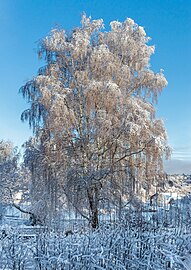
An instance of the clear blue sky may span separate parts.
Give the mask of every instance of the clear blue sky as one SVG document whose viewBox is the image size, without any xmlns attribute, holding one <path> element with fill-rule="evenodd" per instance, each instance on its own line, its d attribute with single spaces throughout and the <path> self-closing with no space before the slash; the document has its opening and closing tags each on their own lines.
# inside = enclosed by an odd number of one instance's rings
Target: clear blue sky
<svg viewBox="0 0 191 270">
<path fill-rule="evenodd" d="M 0 102 L 0 139 L 9 139 L 16 145 L 21 145 L 31 134 L 27 123 L 21 123 L 20 118 L 21 112 L 28 107 L 26 103 L 18 93 L 19 88 L 28 80 L 37 74 L 38 67 L 44 64 L 38 60 L 36 52 L 39 39 L 46 36 L 53 27 L 59 25 L 66 29 L 72 29 L 80 24 L 81 15 L 84 11 L 94 19 L 103 18 L 107 29 L 110 21 L 115 20 L 123 21 L 128 17 L 132 18 L 140 25 L 144 26 L 147 33 L 152 39 L 151 44 L 156 44 L 156 50 L 151 62 L 153 70 L 158 71 L 162 67 L 169 84 L 160 97 L 157 107 L 157 112 L 158 116 L 164 119 L 169 138 L 169 143 L 174 149 L 173 159 L 182 159 L 191 168 L 191 88 L 191 0 L 98 0 L 87 1 L 77 0 L 0 0 L 0 91 L 1 95 Z"/>
</svg>

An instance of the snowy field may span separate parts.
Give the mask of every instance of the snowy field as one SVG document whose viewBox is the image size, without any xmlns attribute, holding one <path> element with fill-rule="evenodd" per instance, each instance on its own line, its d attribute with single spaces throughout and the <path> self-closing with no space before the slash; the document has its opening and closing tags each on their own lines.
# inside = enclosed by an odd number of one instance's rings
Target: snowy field
<svg viewBox="0 0 191 270">
<path fill-rule="evenodd" d="M 109 269 L 114 270 L 118 269 L 145 270 L 161 270 L 165 269 L 180 270 L 191 270 L 191 228 L 189 219 L 180 218 L 178 223 L 173 221 L 173 216 L 171 212 L 161 221 L 159 216 L 154 215 L 149 221 L 145 218 L 145 214 L 141 213 L 131 213 L 131 215 L 126 217 L 119 223 L 115 223 L 103 222 L 98 229 L 93 231 L 87 226 L 75 224 L 74 223 L 70 231 L 67 223 L 64 229 L 53 229 L 29 227 L 15 227 L 5 226 L 1 228 L 0 247 L 0 269 L 10 269 L 52 270 L 50 269 L 61 270 L 83 269 L 94 270 Z"/>
</svg>

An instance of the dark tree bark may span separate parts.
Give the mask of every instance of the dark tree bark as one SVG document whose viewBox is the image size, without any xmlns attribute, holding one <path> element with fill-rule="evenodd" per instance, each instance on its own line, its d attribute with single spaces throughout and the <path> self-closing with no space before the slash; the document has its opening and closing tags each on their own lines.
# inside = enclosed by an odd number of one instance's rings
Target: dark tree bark
<svg viewBox="0 0 191 270">
<path fill-rule="evenodd" d="M 92 228 L 95 229 L 99 226 L 98 211 L 98 201 L 99 191 L 97 187 L 98 186 L 94 186 L 89 188 L 88 189 L 87 191 L 89 203 L 90 215 L 90 223 Z"/>
<path fill-rule="evenodd" d="M 32 226 L 37 225 L 43 225 L 43 223 L 40 219 L 40 218 L 35 215 L 35 214 L 30 211 L 25 210 L 23 209 L 18 205 L 14 203 L 12 205 L 17 209 L 23 213 L 31 215 L 30 216 L 30 221 Z"/>
</svg>

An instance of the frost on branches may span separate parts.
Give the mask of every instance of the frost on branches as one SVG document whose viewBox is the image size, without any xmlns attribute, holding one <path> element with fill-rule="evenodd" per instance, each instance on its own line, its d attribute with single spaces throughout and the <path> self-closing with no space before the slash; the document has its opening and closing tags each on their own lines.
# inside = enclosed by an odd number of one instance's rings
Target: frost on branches
<svg viewBox="0 0 191 270">
<path fill-rule="evenodd" d="M 16 147 L 13 147 L 12 143 L 1 140 L 0 143 L 0 225 L 4 223 L 6 214 L 10 219 L 14 212 L 15 214 L 18 210 L 22 213 L 29 214 L 33 215 L 33 213 L 28 212 L 27 209 L 23 208 L 23 203 L 24 201 L 26 206 L 29 198 L 29 190 L 28 190 L 30 179 L 30 173 L 28 169 L 19 162 L 20 157 L 20 153 L 18 151 Z"/>
<path fill-rule="evenodd" d="M 19 174 L 18 161 L 19 155 L 17 151 L 10 142 L 8 142 L 1 140 L 0 143 L 0 203 L 5 203 L 3 204 L 9 203 L 12 201 L 15 194 L 19 189 Z"/>
<path fill-rule="evenodd" d="M 101 207 L 107 210 L 108 205 L 121 207 L 136 198 L 147 200 L 152 186 L 159 188 L 163 173 L 162 163 L 163 157 L 169 155 L 169 148 L 166 141 L 166 133 L 162 121 L 155 118 L 155 110 L 154 105 L 159 94 L 167 83 L 162 71 L 155 73 L 150 69 L 150 58 L 154 51 L 154 46 L 147 45 L 149 40 L 143 28 L 139 26 L 130 18 L 121 23 L 117 21 L 110 22 L 111 29 L 108 33 L 104 30 L 103 20 L 92 20 L 83 15 L 81 25 L 69 34 L 63 30 L 55 29 L 41 42 L 38 55 L 46 61 L 46 65 L 39 70 L 38 76 L 27 82 L 21 89 L 23 96 L 30 104 L 30 108 L 22 113 L 22 121 L 27 120 L 33 129 L 35 138 L 26 145 L 25 162 L 32 172 L 32 184 L 37 193 L 33 192 L 36 200 L 49 209 L 48 213 L 54 213 L 67 202 L 75 208 L 84 218 L 88 219 L 92 227 L 96 228 L 99 222 L 98 218 Z"/>
</svg>

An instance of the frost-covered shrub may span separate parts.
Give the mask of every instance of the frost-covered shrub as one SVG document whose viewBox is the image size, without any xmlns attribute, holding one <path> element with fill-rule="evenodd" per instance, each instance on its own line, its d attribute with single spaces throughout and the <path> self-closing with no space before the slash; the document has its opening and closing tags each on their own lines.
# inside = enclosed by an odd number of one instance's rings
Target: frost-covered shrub
<svg viewBox="0 0 191 270">
<path fill-rule="evenodd" d="M 14 229 L 4 228 L 4 237 L 0 237 L 0 267 L 3 269 L 61 269 L 67 270 L 76 269 L 105 269 L 158 270 L 174 269 L 179 270 L 189 270 L 190 265 L 191 239 L 191 226 L 183 229 L 176 227 L 166 227 L 148 222 L 144 222 L 140 227 L 140 217 L 132 216 L 132 223 L 131 221 L 116 224 L 112 223 L 103 223 L 96 231 L 86 228 L 83 233 L 77 230 L 72 234 L 66 234 L 64 230 L 48 230 L 44 228 L 34 228 L 18 230 Z"/>
</svg>

